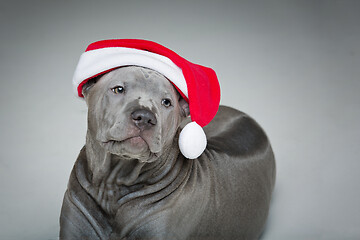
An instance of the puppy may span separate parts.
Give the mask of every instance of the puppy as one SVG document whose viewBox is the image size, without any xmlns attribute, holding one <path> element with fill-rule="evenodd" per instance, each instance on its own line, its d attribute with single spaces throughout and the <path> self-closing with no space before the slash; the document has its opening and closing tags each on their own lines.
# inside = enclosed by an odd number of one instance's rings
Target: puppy
<svg viewBox="0 0 360 240">
<path fill-rule="evenodd" d="M 178 144 L 179 134 L 182 128 L 189 120 L 189 105 L 165 76 L 155 71 L 147 68 L 135 66 L 127 66 L 118 68 L 91 80 L 81 88 L 88 107 L 88 126 L 86 143 L 79 155 L 71 174 L 67 190 L 64 197 L 60 220 L 60 239 L 258 239 L 262 232 L 268 213 L 270 201 L 275 179 L 275 165 L 274 156 L 267 136 L 258 124 L 246 114 L 229 107 L 221 106 L 213 120 L 204 129 L 207 139 L 206 150 L 196 159 L 187 159 L 181 154 Z"/>
</svg>

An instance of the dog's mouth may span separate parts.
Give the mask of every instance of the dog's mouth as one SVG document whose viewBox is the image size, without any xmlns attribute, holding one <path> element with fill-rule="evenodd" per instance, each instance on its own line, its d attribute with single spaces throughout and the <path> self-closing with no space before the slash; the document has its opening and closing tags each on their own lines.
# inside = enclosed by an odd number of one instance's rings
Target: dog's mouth
<svg viewBox="0 0 360 240">
<path fill-rule="evenodd" d="M 128 144 L 131 146 L 135 147 L 137 146 L 148 145 L 146 141 L 140 136 L 132 136 L 121 140 L 113 139 L 108 140 L 102 143 L 106 146 L 111 147 L 115 147 L 118 145 L 124 144 Z"/>
<path fill-rule="evenodd" d="M 132 144 L 136 144 L 134 145 L 139 144 L 146 143 L 146 141 L 140 136 L 132 136 L 134 137 L 129 137 L 125 139 L 121 140 L 118 140 L 112 139 L 105 142 L 103 143 L 106 145 L 113 145 L 120 144 L 126 142 L 130 142 Z"/>
<path fill-rule="evenodd" d="M 103 147 L 109 151 L 110 152 L 117 155 L 131 157 L 145 156 L 149 157 L 149 155 L 155 155 L 155 156 L 159 153 L 150 146 L 152 146 L 144 137 L 140 135 L 136 135 L 119 140 L 117 139 L 112 139 L 102 142 Z"/>
</svg>

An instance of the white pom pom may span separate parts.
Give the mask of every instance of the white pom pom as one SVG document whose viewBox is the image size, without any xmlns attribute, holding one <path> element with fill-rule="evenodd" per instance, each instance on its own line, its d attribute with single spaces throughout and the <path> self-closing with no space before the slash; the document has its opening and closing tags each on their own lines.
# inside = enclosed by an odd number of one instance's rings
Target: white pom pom
<svg viewBox="0 0 360 240">
<path fill-rule="evenodd" d="M 200 156 L 206 148 L 207 142 L 206 136 L 201 126 L 199 125 L 195 122 L 191 122 L 184 127 L 180 133 L 179 140 L 179 145 L 181 153 L 187 158 L 190 159 L 194 159 Z"/>
</svg>

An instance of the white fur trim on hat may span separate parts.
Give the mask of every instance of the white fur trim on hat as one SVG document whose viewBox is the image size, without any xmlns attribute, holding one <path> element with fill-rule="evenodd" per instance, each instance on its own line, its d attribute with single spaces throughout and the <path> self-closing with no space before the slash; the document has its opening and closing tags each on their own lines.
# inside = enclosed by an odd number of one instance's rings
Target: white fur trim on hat
<svg viewBox="0 0 360 240">
<path fill-rule="evenodd" d="M 184 127 L 180 133 L 179 140 L 179 145 L 181 153 L 187 158 L 190 159 L 194 159 L 200 156 L 204 151 L 206 147 L 207 143 L 206 135 L 205 134 L 202 127 L 195 122 L 190 122 Z"/>
<path fill-rule="evenodd" d="M 123 47 L 108 47 L 84 52 L 81 56 L 73 77 L 73 85 L 75 93 L 77 94 L 77 88 L 81 82 L 100 73 L 117 67 L 133 65 L 149 68 L 159 72 L 169 79 L 187 98 L 188 96 L 187 84 L 181 69 L 168 58 L 158 54 L 147 51 Z"/>
</svg>

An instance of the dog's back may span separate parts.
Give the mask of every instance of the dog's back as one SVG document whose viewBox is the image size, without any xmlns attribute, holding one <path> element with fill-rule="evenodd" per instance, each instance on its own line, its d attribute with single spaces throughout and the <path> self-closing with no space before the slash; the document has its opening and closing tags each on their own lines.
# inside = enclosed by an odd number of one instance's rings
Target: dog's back
<svg viewBox="0 0 360 240">
<path fill-rule="evenodd" d="M 204 214 L 192 236 L 196 239 L 257 239 L 263 230 L 268 213 L 272 191 L 274 186 L 275 178 L 275 162 L 273 153 L 270 144 L 266 135 L 258 124 L 251 118 L 247 115 L 234 109 L 228 107 L 220 106 L 219 112 L 210 124 L 204 128 L 208 137 L 208 144 L 207 149 L 197 162 L 205 161 L 207 165 L 210 191 L 208 192 L 207 209 L 204 210 Z"/>
</svg>

